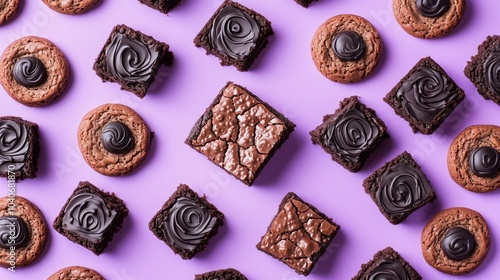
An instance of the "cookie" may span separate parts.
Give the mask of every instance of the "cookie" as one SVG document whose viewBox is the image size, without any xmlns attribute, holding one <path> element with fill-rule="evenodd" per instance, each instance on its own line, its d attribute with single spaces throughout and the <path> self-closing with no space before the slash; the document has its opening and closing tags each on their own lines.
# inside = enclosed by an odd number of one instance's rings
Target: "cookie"
<svg viewBox="0 0 500 280">
<path fill-rule="evenodd" d="M 456 136 L 450 145 L 448 152 L 447 163 L 449 172 L 451 177 L 457 184 L 470 191 L 481 193 L 497 190 L 500 186 L 500 160 L 499 156 L 500 146 L 500 127 L 495 125 L 474 125 L 466 128 Z"/>
<path fill-rule="evenodd" d="M 141 117 L 132 109 L 124 105 L 118 104 L 106 104 L 93 109 L 84 116 L 78 128 L 78 144 L 83 157 L 90 167 L 101 174 L 111 176 L 122 176 L 130 173 L 143 163 L 149 152 L 150 145 L 153 135 Z"/>
<path fill-rule="evenodd" d="M 319 72 L 332 81 L 342 83 L 350 83 L 360 81 L 371 73 L 377 64 L 381 56 L 382 50 L 382 42 L 378 32 L 372 24 L 362 17 L 356 15 L 346 14 L 342 14 L 333 17 L 324 22 L 317 30 L 313 37 L 311 44 L 311 54 L 315 65 Z"/>
<path fill-rule="evenodd" d="M 45 246 L 48 234 L 48 228 L 45 220 L 39 208 L 27 199 L 20 196 L 9 196 L 0 198 L 0 267 L 11 268 L 27 266 L 33 263 L 41 256 Z"/>
<path fill-rule="evenodd" d="M 362 265 L 357 275 L 352 278 L 352 280 L 381 280 L 385 279 L 412 280 L 421 280 L 422 278 L 420 274 L 396 251 L 391 246 L 377 252 L 369 262 Z"/>
<path fill-rule="evenodd" d="M 105 279 L 101 274 L 96 271 L 92 269 L 80 266 L 69 266 L 71 267 L 66 267 L 59 270 L 47 278 L 47 280 L 103 280 Z"/>
<path fill-rule="evenodd" d="M 100 0 L 42 0 L 48 7 L 57 12 L 70 15 L 75 14 L 79 14 L 83 13 L 87 11 L 95 5 Z"/>
<path fill-rule="evenodd" d="M 415 37 L 428 39 L 437 37 L 441 37 L 453 31 L 462 19 L 466 6 L 466 0 L 436 0 L 432 1 L 424 0 L 393 0 L 393 11 L 396 19 L 400 26 L 409 34 Z"/>
<path fill-rule="evenodd" d="M 423 256 L 427 263 L 439 271 L 450 274 L 459 275 L 469 273 L 479 267 L 489 252 L 490 244 L 490 236 L 487 224 L 481 214 L 471 209 L 460 207 L 444 209 L 433 217 L 424 227 L 421 236 L 421 245 Z"/>
<path fill-rule="evenodd" d="M 0 58 L 0 83 L 8 94 L 15 100 L 27 106 L 34 107 L 44 106 L 49 104 L 66 90 L 70 76 L 68 63 L 66 58 L 59 48 L 47 39 L 34 36 L 28 36 L 19 39 L 10 44 L 5 50 Z"/>
<path fill-rule="evenodd" d="M 15 14 L 20 4 L 20 0 L 0 0 L 0 26 L 9 21 Z"/>
</svg>

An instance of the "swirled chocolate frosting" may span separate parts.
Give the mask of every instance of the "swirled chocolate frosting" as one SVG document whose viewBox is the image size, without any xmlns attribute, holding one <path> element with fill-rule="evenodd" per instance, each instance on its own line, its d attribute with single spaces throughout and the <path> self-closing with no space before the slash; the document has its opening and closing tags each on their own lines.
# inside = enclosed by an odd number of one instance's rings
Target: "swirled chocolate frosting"
<svg viewBox="0 0 500 280">
<path fill-rule="evenodd" d="M 441 243 L 441 248 L 446 256 L 451 259 L 458 261 L 463 260 L 470 256 L 473 252 L 476 246 L 476 242 L 471 232 L 464 228 L 460 227 L 453 227 L 448 230 L 445 235 Z"/>
<path fill-rule="evenodd" d="M 13 172 L 20 170 L 25 164 L 30 143 L 27 127 L 10 120 L 0 120 L 0 172 L 14 171 Z"/>
<path fill-rule="evenodd" d="M 423 15 L 430 18 L 435 18 L 441 16 L 448 11 L 451 5 L 450 0 L 416 0 L 416 5 L 419 12 Z"/>
<path fill-rule="evenodd" d="M 13 76 L 16 81 L 20 84 L 24 86 L 29 88 L 36 87 L 41 85 L 45 82 L 47 78 L 47 74 L 46 69 L 43 63 L 38 58 L 34 57 L 23 57 L 18 60 L 14 65 L 13 70 Z"/>
<path fill-rule="evenodd" d="M 16 248 L 20 248 L 25 246 L 28 242 L 30 238 L 30 234 L 27 226 L 23 219 L 17 216 L 4 216 L 0 218 L 0 248 L 8 249 L 12 246 Z"/>
<path fill-rule="evenodd" d="M 366 45 L 362 37 L 357 33 L 353 31 L 341 31 L 336 35 L 332 41 L 332 48 L 334 52 L 337 57 L 344 61 L 354 61 L 358 60 L 363 56 L 366 46 Z"/>
<path fill-rule="evenodd" d="M 497 150 L 491 147 L 484 146 L 486 147 L 480 147 L 474 150 L 471 154 L 469 163 L 472 171 L 476 176 L 485 177 L 492 177 L 496 175 L 500 169 L 500 163 L 499 154 Z"/>
<path fill-rule="evenodd" d="M 121 122 L 114 121 L 108 123 L 104 128 L 101 134 L 101 140 L 105 149 L 109 152 L 115 154 L 120 154 L 128 152 L 134 145 L 134 138 L 130 130 L 126 125 Z"/>
<path fill-rule="evenodd" d="M 408 273 L 400 263 L 387 258 L 382 261 L 376 268 L 374 268 L 366 278 L 366 280 L 410 280 Z"/>
<path fill-rule="evenodd" d="M 483 66 L 483 74 L 485 83 L 489 88 L 491 90 L 495 93 L 500 95 L 500 51 L 495 51 L 490 53 L 486 59 Z"/>
</svg>

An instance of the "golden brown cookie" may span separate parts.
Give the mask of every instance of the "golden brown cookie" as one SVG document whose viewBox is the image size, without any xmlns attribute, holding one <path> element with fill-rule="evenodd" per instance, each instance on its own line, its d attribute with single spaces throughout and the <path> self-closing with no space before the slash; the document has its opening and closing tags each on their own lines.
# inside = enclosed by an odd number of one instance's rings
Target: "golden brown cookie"
<svg viewBox="0 0 500 280">
<path fill-rule="evenodd" d="M 465 11 L 466 4 L 466 0 L 436 0 L 432 1 L 426 0 L 393 0 L 393 10 L 396 20 L 405 31 L 415 37 L 428 39 L 443 36 L 453 31 L 461 20 Z"/>
<path fill-rule="evenodd" d="M 20 2 L 20 0 L 0 0 L 0 26 L 11 19 L 15 14 L 19 6 Z"/>
<path fill-rule="evenodd" d="M 333 81 L 343 83 L 347 83 L 356 82 L 366 77 L 372 72 L 379 60 L 382 52 L 382 43 L 378 32 L 372 24 L 365 19 L 356 15 L 345 14 L 335 16 L 329 19 L 320 26 L 314 35 L 311 45 L 311 50 L 312 58 L 317 68 L 324 76 Z"/>
<path fill-rule="evenodd" d="M 71 266 L 69 267 L 63 268 L 53 274 L 49 276 L 47 280 L 103 280 L 105 279 L 101 274 L 96 271 L 92 269 L 80 266 Z"/>
<path fill-rule="evenodd" d="M 495 125 L 474 125 L 464 129 L 452 142 L 449 149 L 447 158 L 448 170 L 452 179 L 459 185 L 470 191 L 482 193 L 497 190 L 500 186 L 500 159 L 499 155 L 500 147 L 500 127 Z"/>
<path fill-rule="evenodd" d="M 44 3 L 53 10 L 63 14 L 80 14 L 85 12 L 94 6 L 99 0 L 43 0 Z"/>
<path fill-rule="evenodd" d="M 59 48 L 47 39 L 34 36 L 28 36 L 19 39 L 10 44 L 6 49 L 0 58 L 0 83 L 8 94 L 15 100 L 27 106 L 34 107 L 38 107 L 47 105 L 66 90 L 69 79 L 69 68 L 67 60 Z"/>
<path fill-rule="evenodd" d="M 86 162 L 95 170 L 103 175 L 114 176 L 119 176 L 128 174 L 144 162 L 149 150 L 152 134 L 143 120 L 135 111 L 125 105 L 117 104 L 105 104 L 94 109 L 87 113 L 83 118 L 78 129 L 78 142 L 80 150 Z"/>
<path fill-rule="evenodd" d="M 490 247 L 490 237 L 488 227 L 482 215 L 474 210 L 462 207 L 448 208 L 440 212 L 429 221 L 424 228 L 421 235 L 421 245 L 423 256 L 427 263 L 438 270 L 445 273 L 458 275 L 469 273 L 476 269 L 483 261 L 487 255 Z"/>
<path fill-rule="evenodd" d="M 44 249 L 47 240 L 48 230 L 45 220 L 41 212 L 35 205 L 25 198 L 19 196 L 7 197 L 0 198 L 0 267 L 13 268 L 26 266 L 37 260 L 41 255 Z"/>
</svg>

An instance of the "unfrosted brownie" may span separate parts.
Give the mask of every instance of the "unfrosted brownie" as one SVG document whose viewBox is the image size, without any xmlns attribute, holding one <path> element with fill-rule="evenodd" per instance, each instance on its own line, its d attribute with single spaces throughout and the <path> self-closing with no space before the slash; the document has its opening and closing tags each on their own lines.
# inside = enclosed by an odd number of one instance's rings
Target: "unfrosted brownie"
<svg viewBox="0 0 500 280">
<path fill-rule="evenodd" d="M 237 270 L 232 268 L 227 268 L 229 269 L 223 269 L 204 273 L 195 275 L 195 280 L 247 280 L 247 276 L 246 278 L 242 273 Z"/>
<path fill-rule="evenodd" d="M 139 0 L 139 2 L 159 11 L 166 14 L 177 6 L 181 1 L 182 0 Z"/>
<path fill-rule="evenodd" d="M 307 8 L 312 2 L 317 1 L 319 0 L 294 0 L 296 3 L 304 7 L 305 8 Z"/>
</svg>

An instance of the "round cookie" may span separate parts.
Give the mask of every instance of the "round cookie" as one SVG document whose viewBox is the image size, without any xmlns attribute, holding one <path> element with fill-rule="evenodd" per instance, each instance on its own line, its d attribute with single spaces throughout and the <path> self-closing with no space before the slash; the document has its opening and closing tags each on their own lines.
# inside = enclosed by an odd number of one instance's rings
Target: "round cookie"
<svg viewBox="0 0 500 280">
<path fill-rule="evenodd" d="M 47 280 L 103 280 L 105 279 L 101 274 L 96 271 L 92 269 L 80 266 L 72 266 L 66 267 L 61 269 L 50 276 L 49 276 Z"/>
<path fill-rule="evenodd" d="M 435 1 L 423 0 L 393 0 L 393 10 L 396 20 L 405 31 L 415 37 L 428 39 L 443 36 L 453 31 L 463 17 L 466 5 L 465 0 L 439 0 Z"/>
<path fill-rule="evenodd" d="M 32 203 L 28 200 L 19 196 L 15 196 L 13 202 L 10 197 L 4 197 L 0 198 L 0 266 L 8 268 L 13 266 L 18 267 L 26 266 L 37 260 L 41 255 L 44 249 L 47 240 L 48 230 L 46 222 L 40 210 Z M 12 214 L 9 208 L 9 204 L 16 206 Z M 13 226 L 17 229 L 11 232 Z M 10 256 L 14 251 L 15 257 Z M 15 248 L 10 248 L 13 244 Z"/>
<path fill-rule="evenodd" d="M 314 35 L 311 44 L 311 55 L 316 67 L 324 76 L 333 81 L 341 83 L 350 83 L 359 81 L 369 75 L 374 69 L 380 58 L 382 50 L 382 43 L 378 32 L 372 24 L 360 16 L 347 14 L 341 14 L 333 17 L 324 22 L 318 29 Z"/>
<path fill-rule="evenodd" d="M 63 14 L 67 14 L 71 15 L 74 14 L 80 14 L 85 12 L 94 6 L 99 0 L 43 0 L 44 3 L 50 8 L 55 11 Z"/>
<path fill-rule="evenodd" d="M 500 159 L 499 155 L 500 147 L 500 127 L 493 125 L 473 125 L 460 132 L 452 142 L 449 148 L 447 160 L 448 170 L 452 179 L 459 185 L 470 191 L 481 193 L 492 191 L 500 188 Z"/>
<path fill-rule="evenodd" d="M 46 39 L 34 36 L 28 36 L 19 39 L 10 44 L 6 49 L 0 58 L 0 83 L 8 94 L 15 100 L 25 105 L 32 107 L 38 107 L 47 105 L 66 90 L 69 79 L 69 68 L 67 60 L 61 51 L 50 41 Z"/>
<path fill-rule="evenodd" d="M 436 269 L 445 273 L 458 275 L 469 273 L 476 269 L 483 261 L 488 253 L 490 245 L 490 237 L 488 228 L 485 219 L 477 212 L 468 208 L 456 207 L 443 210 L 433 217 L 425 226 L 421 235 L 421 245 L 423 256 L 427 263 Z"/>
<path fill-rule="evenodd" d="M 20 0 L 0 0 L 0 26 L 11 19 L 14 15 L 16 12 L 19 6 L 20 2 Z"/>
<path fill-rule="evenodd" d="M 125 105 L 117 104 L 105 104 L 87 113 L 83 118 L 78 129 L 78 142 L 80 150 L 86 162 L 95 170 L 103 175 L 114 176 L 119 176 L 129 174 L 142 163 L 148 154 L 152 135 L 142 118 L 133 110 Z"/>
</svg>

